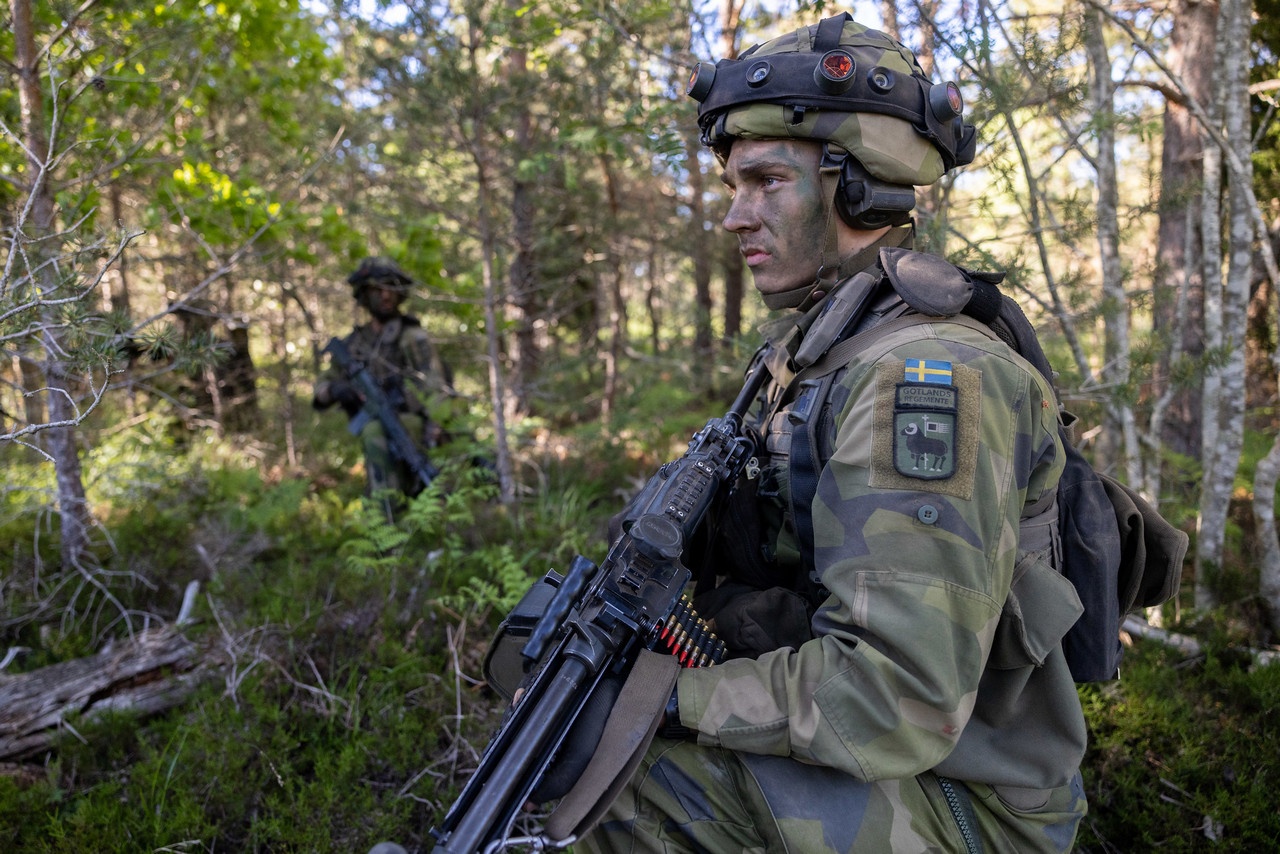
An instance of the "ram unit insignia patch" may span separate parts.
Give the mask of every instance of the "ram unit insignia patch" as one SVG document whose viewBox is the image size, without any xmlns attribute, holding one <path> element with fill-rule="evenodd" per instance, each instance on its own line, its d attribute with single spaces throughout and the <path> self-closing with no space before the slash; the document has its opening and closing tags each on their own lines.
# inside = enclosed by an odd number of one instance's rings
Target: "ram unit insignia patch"
<svg viewBox="0 0 1280 854">
<path fill-rule="evenodd" d="M 952 382 L 952 363 L 939 360 L 907 359 L 904 366 L 904 380 L 896 385 L 894 412 L 894 465 L 899 474 L 916 479 L 939 480 L 952 477 L 956 471 L 956 424 L 960 392 Z"/>
</svg>

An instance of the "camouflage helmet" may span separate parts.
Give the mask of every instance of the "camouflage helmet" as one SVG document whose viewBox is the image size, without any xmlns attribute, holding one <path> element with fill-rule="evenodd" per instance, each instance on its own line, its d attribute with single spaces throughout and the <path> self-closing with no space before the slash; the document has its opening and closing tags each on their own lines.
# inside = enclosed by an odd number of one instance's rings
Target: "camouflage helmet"
<svg viewBox="0 0 1280 854">
<path fill-rule="evenodd" d="M 360 302 L 369 287 L 385 287 L 407 296 L 413 281 L 393 260 L 380 256 L 363 258 L 355 271 L 348 276 L 347 281 L 351 286 L 353 295 Z"/>
<path fill-rule="evenodd" d="M 724 159 L 734 139 L 807 139 L 825 143 L 830 156 L 843 159 L 840 200 L 851 180 L 862 185 L 847 189 L 866 194 L 867 205 L 878 192 L 890 207 L 914 206 L 913 186 L 930 185 L 952 168 L 973 162 L 976 130 L 962 121 L 963 101 L 956 83 L 933 85 L 909 49 L 886 34 L 858 23 L 846 12 L 748 49 L 738 59 L 698 64 L 691 75 L 687 93 L 700 103 L 698 120 L 703 142 Z"/>
</svg>

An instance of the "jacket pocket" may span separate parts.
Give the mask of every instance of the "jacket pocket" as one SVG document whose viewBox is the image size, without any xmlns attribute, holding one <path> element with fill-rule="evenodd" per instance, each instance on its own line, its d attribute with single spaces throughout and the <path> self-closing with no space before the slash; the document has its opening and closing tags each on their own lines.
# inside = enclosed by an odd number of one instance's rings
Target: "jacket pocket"
<svg viewBox="0 0 1280 854">
<path fill-rule="evenodd" d="M 1016 566 L 1010 592 L 1002 609 L 988 665 L 998 669 L 1013 669 L 1030 665 L 1041 666 L 1083 612 L 1083 606 L 1073 585 L 1046 561 L 1042 552 L 1031 552 Z"/>
</svg>

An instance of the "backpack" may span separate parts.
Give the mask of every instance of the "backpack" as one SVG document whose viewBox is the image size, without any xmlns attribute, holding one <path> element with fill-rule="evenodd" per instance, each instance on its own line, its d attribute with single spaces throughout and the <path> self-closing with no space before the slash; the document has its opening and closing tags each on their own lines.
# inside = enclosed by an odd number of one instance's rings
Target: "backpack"
<svg viewBox="0 0 1280 854">
<path fill-rule="evenodd" d="M 1076 417 L 1059 405 L 1059 432 L 1065 453 L 1065 465 L 1055 496 L 1056 507 L 1040 508 L 1022 518 L 1020 539 L 1038 535 L 1032 530 L 1056 523 L 1059 546 L 1053 554 L 1054 567 L 1073 584 L 1085 611 L 1062 640 L 1064 655 L 1075 682 L 1107 681 L 1117 677 L 1122 653 L 1119 630 L 1127 613 L 1164 603 L 1177 593 L 1189 540 L 1187 534 L 1172 525 L 1142 496 L 1113 478 L 1095 470 L 1074 445 L 1072 427 Z M 1038 370 L 1056 393 L 1054 374 L 1032 326 L 1017 303 L 996 287 L 1003 274 L 974 273 L 937 258 L 903 249 L 883 249 L 879 259 L 887 277 L 910 308 L 926 312 L 901 316 L 863 335 L 946 318 L 1005 342 Z M 793 521 L 803 556 L 810 560 L 814 545 L 811 507 L 822 465 L 831 454 L 819 427 L 823 418 L 797 419 L 788 462 Z M 840 347 L 853 339 L 843 339 L 814 366 L 799 375 L 815 400 L 824 400 L 837 372 L 852 354 Z M 928 306 L 916 299 L 939 283 L 918 281 L 921 273 L 950 278 L 951 291 L 965 294 L 965 299 L 948 301 L 931 292 Z M 859 348 L 868 343 L 860 334 Z"/>
</svg>

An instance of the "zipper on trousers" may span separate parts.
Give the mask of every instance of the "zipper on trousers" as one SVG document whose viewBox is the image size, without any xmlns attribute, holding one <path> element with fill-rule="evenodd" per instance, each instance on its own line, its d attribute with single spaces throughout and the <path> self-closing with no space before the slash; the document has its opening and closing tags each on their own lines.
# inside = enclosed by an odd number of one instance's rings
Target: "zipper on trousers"
<svg viewBox="0 0 1280 854">
<path fill-rule="evenodd" d="M 959 789 L 957 784 L 948 778 L 937 776 L 937 781 L 960 832 L 967 854 L 982 854 L 982 845 L 973 823 L 971 812 L 971 807 L 966 794 Z"/>
</svg>

